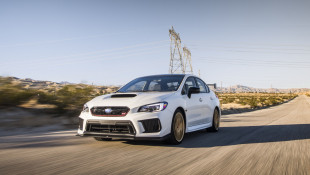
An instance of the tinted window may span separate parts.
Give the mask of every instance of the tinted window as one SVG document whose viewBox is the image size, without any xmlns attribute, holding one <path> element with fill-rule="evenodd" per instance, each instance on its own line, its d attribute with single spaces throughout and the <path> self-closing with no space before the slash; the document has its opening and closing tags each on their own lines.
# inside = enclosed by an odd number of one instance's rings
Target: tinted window
<svg viewBox="0 0 310 175">
<path fill-rule="evenodd" d="M 206 93 L 207 91 L 205 85 L 205 84 L 202 80 L 198 79 L 195 80 L 197 80 L 197 84 L 200 89 L 201 94 L 202 93 Z"/>
<path fill-rule="evenodd" d="M 182 90 L 182 94 L 187 94 L 190 87 L 196 87 L 196 83 L 194 77 L 191 77 L 187 78 L 187 79 L 184 85 Z"/>
<path fill-rule="evenodd" d="M 135 83 L 134 83 L 128 87 L 127 92 L 132 92 L 143 91 L 144 88 L 147 82 L 145 81 L 139 81 Z"/>
<path fill-rule="evenodd" d="M 161 89 L 160 81 L 158 80 L 154 80 L 152 81 L 151 81 L 148 87 L 148 90 L 151 91 L 160 91 Z"/>
<path fill-rule="evenodd" d="M 159 76 L 151 76 L 138 78 L 134 80 L 127 84 L 117 91 L 118 92 L 143 92 L 156 91 L 160 92 L 169 91 L 176 91 L 180 85 L 184 77 L 184 75 L 161 75 Z"/>
<path fill-rule="evenodd" d="M 205 86 L 208 94 L 210 91 L 210 90 L 208 86 L 208 85 L 205 84 Z"/>
</svg>

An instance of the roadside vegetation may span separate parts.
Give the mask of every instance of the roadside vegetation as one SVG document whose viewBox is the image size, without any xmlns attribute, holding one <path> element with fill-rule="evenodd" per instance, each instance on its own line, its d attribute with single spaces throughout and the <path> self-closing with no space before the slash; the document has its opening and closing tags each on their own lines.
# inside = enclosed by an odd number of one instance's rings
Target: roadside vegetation
<svg viewBox="0 0 310 175">
<path fill-rule="evenodd" d="M 21 86 L 14 84 L 8 79 L 6 78 L 0 77 L 0 107 L 4 107 L 15 106 L 19 105 L 26 101 L 27 101 L 32 98 L 35 94 L 35 91 L 33 90 L 26 90 L 21 88 Z"/>
<path fill-rule="evenodd" d="M 282 103 L 293 99 L 298 96 L 297 94 L 293 94 L 275 93 L 219 93 L 221 94 L 217 94 L 221 102 L 221 105 L 227 106 L 227 104 L 238 104 L 242 107 L 243 106 L 254 109 L 257 108 L 265 107 L 270 106 L 277 105 Z"/>
<path fill-rule="evenodd" d="M 103 95 L 102 93 L 96 93 L 93 87 L 89 86 L 86 86 L 82 88 L 75 85 L 68 85 L 55 92 L 51 93 L 41 92 L 36 92 L 37 96 L 34 98 L 38 98 L 37 102 L 40 104 L 51 104 L 56 106 L 56 110 L 60 113 L 64 113 L 70 111 L 74 112 L 81 111 L 82 107 L 86 102 L 90 100 L 96 96 Z"/>
<path fill-rule="evenodd" d="M 81 111 L 84 104 L 85 103 L 94 97 L 99 95 L 103 95 L 103 92 L 99 92 L 95 90 L 92 86 L 88 85 L 67 85 L 58 90 L 52 89 L 26 89 L 22 88 L 19 84 L 15 84 L 8 79 L 0 76 L 0 108 L 17 107 L 30 101 L 30 100 L 34 101 L 38 104 L 47 104 L 55 107 L 51 110 L 55 113 L 62 114 L 74 115 Z"/>
</svg>

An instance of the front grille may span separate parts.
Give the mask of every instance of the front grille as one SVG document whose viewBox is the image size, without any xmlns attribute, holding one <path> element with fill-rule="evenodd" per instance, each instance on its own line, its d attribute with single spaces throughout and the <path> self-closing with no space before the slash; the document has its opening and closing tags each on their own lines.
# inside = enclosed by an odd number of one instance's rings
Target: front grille
<svg viewBox="0 0 310 175">
<path fill-rule="evenodd" d="M 145 131 L 143 132 L 146 133 L 159 132 L 161 129 L 161 124 L 159 119 L 150 119 L 146 120 L 139 121 L 141 122 L 143 126 Z"/>
<path fill-rule="evenodd" d="M 99 106 L 91 108 L 91 112 L 93 116 L 105 116 L 109 117 L 109 116 L 113 117 L 117 117 L 126 116 L 130 109 L 127 107 L 110 107 L 102 106 Z"/>
<path fill-rule="evenodd" d="M 105 124 L 91 123 L 87 124 L 87 126 L 86 131 L 91 132 L 101 133 L 105 133 L 110 134 L 110 133 L 115 134 L 135 134 L 135 131 L 133 127 L 130 123 L 126 122 L 128 123 L 119 123 L 121 124 L 116 123 L 115 125 L 111 124 Z"/>
<path fill-rule="evenodd" d="M 83 130 L 83 122 L 84 120 L 80 118 L 79 119 L 79 129 L 82 130 Z"/>
</svg>

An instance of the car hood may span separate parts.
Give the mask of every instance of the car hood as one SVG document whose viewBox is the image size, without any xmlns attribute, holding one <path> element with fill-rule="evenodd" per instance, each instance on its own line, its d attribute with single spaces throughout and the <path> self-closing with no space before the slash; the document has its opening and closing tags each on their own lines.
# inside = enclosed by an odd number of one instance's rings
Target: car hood
<svg viewBox="0 0 310 175">
<path fill-rule="evenodd" d="M 100 96 L 97 97 L 87 103 L 88 107 L 91 108 L 94 106 L 126 106 L 130 108 L 133 108 L 142 106 L 148 104 L 160 102 L 164 101 L 166 98 L 176 93 L 177 92 L 141 92 L 137 93 L 116 93 Z M 135 97 L 112 97 L 115 95 L 124 96 L 129 94 Z"/>
</svg>

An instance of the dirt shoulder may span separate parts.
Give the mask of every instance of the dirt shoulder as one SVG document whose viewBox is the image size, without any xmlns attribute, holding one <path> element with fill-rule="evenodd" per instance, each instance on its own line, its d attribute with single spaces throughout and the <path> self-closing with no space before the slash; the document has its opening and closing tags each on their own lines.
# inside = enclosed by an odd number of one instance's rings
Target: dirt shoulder
<svg viewBox="0 0 310 175">
<path fill-rule="evenodd" d="M 225 104 L 222 105 L 222 109 L 221 113 L 222 115 L 233 114 L 237 114 L 239 113 L 250 112 L 265 109 L 276 106 L 286 103 L 290 102 L 291 101 L 296 98 L 295 96 L 295 98 L 285 101 L 281 103 L 276 104 L 267 106 L 262 106 L 254 108 L 252 108 L 248 105 L 242 105 L 233 103 Z"/>
<path fill-rule="evenodd" d="M 17 107 L 10 107 L 12 108 L 0 109 L 0 118 L 1 122 L 0 125 L 1 135 L 5 135 L 6 131 L 9 131 L 11 134 L 13 131 L 20 132 L 43 131 L 50 131 L 77 128 L 78 118 L 76 117 L 70 117 L 65 115 L 53 114 L 51 112 L 52 109 L 36 109 Z"/>
</svg>

